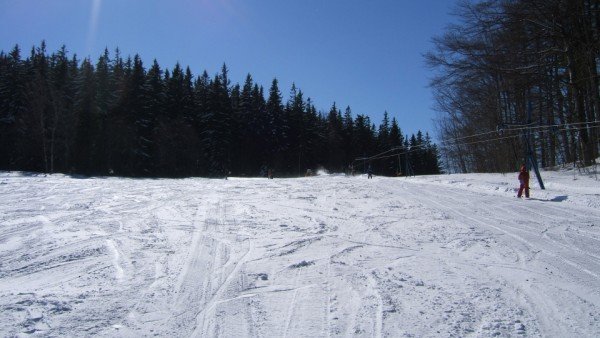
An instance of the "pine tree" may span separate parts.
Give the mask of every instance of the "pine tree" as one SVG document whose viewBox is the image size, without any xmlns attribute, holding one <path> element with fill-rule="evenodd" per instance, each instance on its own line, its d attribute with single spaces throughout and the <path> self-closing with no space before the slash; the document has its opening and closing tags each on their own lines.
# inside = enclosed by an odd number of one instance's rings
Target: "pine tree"
<svg viewBox="0 0 600 338">
<path fill-rule="evenodd" d="M 439 161 L 440 156 L 436 145 L 432 141 L 430 136 L 427 132 L 424 139 L 425 151 L 424 155 L 425 159 L 425 174 L 433 175 L 441 173 L 441 169 Z"/>
<path fill-rule="evenodd" d="M 27 105 L 23 117 L 21 121 L 24 132 L 21 138 L 22 142 L 23 166 L 23 170 L 50 172 L 51 168 L 51 132 L 53 124 L 53 117 L 51 103 L 49 66 L 48 57 L 46 53 L 46 45 L 43 40 L 39 48 L 32 48 L 31 52 L 30 61 L 31 65 L 29 70 L 31 77 L 27 83 L 26 96 Z"/>
<path fill-rule="evenodd" d="M 145 93 L 146 115 L 149 123 L 141 128 L 140 132 L 147 138 L 154 141 L 149 143 L 147 151 L 152 159 L 147 165 L 150 174 L 155 175 L 169 175 L 165 165 L 161 160 L 161 148 L 162 138 L 160 126 L 166 119 L 165 112 L 165 85 L 163 79 L 163 73 L 161 68 L 156 59 L 154 59 L 153 64 L 146 74 Z"/>
<path fill-rule="evenodd" d="M 327 169 L 336 172 L 342 172 L 345 167 L 343 161 L 344 157 L 343 140 L 343 125 L 341 113 L 337 108 L 335 102 L 334 102 L 329 112 L 327 119 L 327 126 L 328 130 L 327 135 L 328 161 Z"/>
<path fill-rule="evenodd" d="M 376 140 L 374 128 L 371 127 L 370 117 L 360 114 L 355 118 L 355 133 L 356 151 L 357 157 L 361 157 L 364 158 L 368 156 L 376 153 Z M 363 161 L 357 164 L 361 166 L 360 170 L 365 173 L 369 163 Z M 355 169 L 357 172 L 359 168 L 355 167 Z"/>
<path fill-rule="evenodd" d="M 92 159 L 93 172 L 104 175 L 109 174 L 109 160 L 111 152 L 109 139 L 111 124 L 111 115 L 116 104 L 116 88 L 114 76 L 111 67 L 111 62 L 108 49 L 105 49 L 103 54 L 98 60 L 95 67 L 96 72 L 95 76 L 96 80 L 96 97 L 95 99 L 98 111 L 98 134 L 93 142 L 96 146 L 96 154 Z"/>
<path fill-rule="evenodd" d="M 305 118 L 305 104 L 302 91 L 297 89 L 294 83 L 290 91 L 290 96 L 286 106 L 287 137 L 286 160 L 286 171 L 291 174 L 301 175 L 307 168 L 308 163 L 306 162 L 307 158 L 306 153 L 307 146 Z"/>
<path fill-rule="evenodd" d="M 344 115 L 342 120 L 343 126 L 342 131 L 345 157 L 344 158 L 344 164 L 351 164 L 358 155 L 356 152 L 355 127 L 350 106 L 347 106 L 345 110 Z"/>
<path fill-rule="evenodd" d="M 396 118 L 393 118 L 390 130 L 389 137 L 389 144 L 391 148 L 397 148 L 396 153 L 399 154 L 397 158 L 392 158 L 392 161 L 394 161 L 395 172 L 392 174 L 399 175 L 404 171 L 405 164 L 404 162 L 406 157 L 402 154 L 405 152 L 405 148 L 403 146 L 403 136 L 401 130 L 398 125 Z"/>
<path fill-rule="evenodd" d="M 209 111 L 209 100 L 211 89 L 211 81 L 208 74 L 205 70 L 200 77 L 198 76 L 194 83 L 194 122 L 193 127 L 194 131 L 197 136 L 197 141 L 198 145 L 192 151 L 193 155 L 193 160 L 192 164 L 194 165 L 193 174 L 195 175 L 206 176 L 209 174 L 208 161 L 208 146 L 204 143 L 204 138 L 207 134 L 207 126 L 205 125 Z"/>
<path fill-rule="evenodd" d="M 110 85 L 114 100 L 112 105 L 110 105 L 107 119 L 104 127 L 107 152 L 106 165 L 108 174 L 126 175 L 124 168 L 127 165 L 126 158 L 130 150 L 130 146 L 128 142 L 131 138 L 131 131 L 128 124 L 127 117 L 127 112 L 125 106 L 128 84 L 128 75 L 129 71 L 127 65 L 122 58 L 118 47 L 115 51 L 115 56 L 112 62 L 109 66 L 109 71 L 111 74 Z"/>
<path fill-rule="evenodd" d="M 154 142 L 154 131 L 156 118 L 149 106 L 149 89 L 146 77 L 146 72 L 141 59 L 139 55 L 135 55 L 132 73 L 130 78 L 129 93 L 131 96 L 128 103 L 128 108 L 134 128 L 133 135 L 132 165 L 134 174 L 138 176 L 152 176 L 155 170 L 154 153 L 155 146 Z"/>
<path fill-rule="evenodd" d="M 318 115 L 317 111 L 310 98 L 308 98 L 305 105 L 305 111 L 303 117 L 303 139 L 302 148 L 303 152 L 301 158 L 307 169 L 317 169 L 320 161 L 319 159 L 324 147 L 322 145 L 326 143 L 323 133 L 320 132 L 321 128 L 320 124 L 322 123 Z"/>
<path fill-rule="evenodd" d="M 224 65 L 221 75 L 215 76 L 211 83 L 208 98 L 207 109 L 203 122 L 204 128 L 202 136 L 202 142 L 207 159 L 208 170 L 208 174 L 214 177 L 226 175 L 230 165 L 231 147 L 231 107 L 229 93 L 229 89 L 226 84 L 228 80 L 226 67 Z"/>
<path fill-rule="evenodd" d="M 76 90 L 76 81 L 79 71 L 77 57 L 75 55 L 72 60 L 68 60 L 66 47 L 62 46 L 60 50 L 56 53 L 52 54 L 49 60 L 49 84 L 50 110 L 51 118 L 48 126 L 49 146 L 50 172 L 65 172 L 73 169 L 70 163 L 70 159 L 71 147 L 74 141 L 72 139 L 76 129 L 76 117 L 73 112 L 73 107 Z"/>
<path fill-rule="evenodd" d="M 410 138 L 408 149 L 409 151 L 408 161 L 409 159 L 409 171 L 412 171 L 412 175 L 422 175 L 422 168 L 421 151 L 420 147 L 421 145 L 415 134 L 412 134 Z"/>
<path fill-rule="evenodd" d="M 257 141 L 259 137 L 257 127 L 260 122 L 256 120 L 258 114 L 254 111 L 253 96 L 253 89 L 254 85 L 251 75 L 247 74 L 243 87 L 240 92 L 238 102 L 234 109 L 234 116 L 233 121 L 236 131 L 232 134 L 235 140 L 234 157 L 236 161 L 236 165 L 232 167 L 232 174 L 245 176 L 250 175 L 254 172 L 257 173 L 259 169 L 256 165 L 256 159 L 259 155 L 259 150 L 257 146 Z"/>
<path fill-rule="evenodd" d="M 23 127 L 19 127 L 19 120 L 23 119 L 27 106 L 27 65 L 21 58 L 21 50 L 17 44 L 8 55 L 1 54 L 0 59 L 0 169 L 9 170 L 22 169 L 23 162 L 21 157 L 24 155 L 23 149 L 24 133 Z"/>
<path fill-rule="evenodd" d="M 283 108 L 281 95 L 278 86 L 278 79 L 273 79 L 269 92 L 269 96 L 266 105 L 266 135 L 267 144 L 266 146 L 269 166 L 278 172 L 282 171 L 284 167 L 283 159 L 283 155 L 286 145 L 286 133 L 283 115 Z"/>
<path fill-rule="evenodd" d="M 252 120 L 251 125 L 253 141 L 255 151 L 254 153 L 256 157 L 253 160 L 254 165 L 252 174 L 255 175 L 260 173 L 270 162 L 270 151 L 269 144 L 270 130 L 267 123 L 268 119 L 267 110 L 267 103 L 264 94 L 264 88 L 255 83 L 252 92 Z"/>
<path fill-rule="evenodd" d="M 378 152 L 383 153 L 383 152 L 391 150 L 392 146 L 390 140 L 390 126 L 389 117 L 387 111 L 385 111 L 382 121 L 379 127 L 377 138 L 378 148 Z M 395 174 L 397 165 L 395 159 L 391 157 L 387 157 L 377 161 L 377 164 L 382 167 L 376 169 L 383 175 L 389 176 L 393 176 Z"/>
<path fill-rule="evenodd" d="M 159 156 L 161 165 L 171 176 L 180 177 L 191 175 L 199 171 L 199 158 L 198 149 L 200 145 L 198 129 L 203 122 L 204 117 L 196 103 L 196 90 L 194 86 L 191 71 L 187 67 L 185 74 L 178 62 L 172 72 L 166 71 L 164 76 L 165 92 L 165 112 L 161 120 L 159 133 L 161 140 L 161 149 Z"/>
<path fill-rule="evenodd" d="M 98 169 L 94 167 L 95 164 L 94 159 L 98 154 L 99 149 L 97 144 L 100 124 L 99 106 L 97 102 L 97 84 L 93 67 L 88 59 L 84 59 L 81 69 L 77 84 L 78 89 L 76 95 L 74 108 L 76 119 L 76 126 L 75 139 L 73 145 L 73 167 L 76 173 L 88 175 L 96 173 Z"/>
</svg>

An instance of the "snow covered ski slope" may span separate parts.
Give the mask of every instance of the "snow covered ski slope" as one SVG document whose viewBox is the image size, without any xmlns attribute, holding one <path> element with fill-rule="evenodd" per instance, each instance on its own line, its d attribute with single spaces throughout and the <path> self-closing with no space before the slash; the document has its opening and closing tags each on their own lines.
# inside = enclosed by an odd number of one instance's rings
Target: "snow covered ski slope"
<svg viewBox="0 0 600 338">
<path fill-rule="evenodd" d="M 294 179 L 165 180 L 104 178 L 78 179 L 60 175 L 31 175 L 2 172 L 0 178 L 0 336 L 37 336 L 286 337 L 310 336 L 415 337 L 513 336 L 542 337 L 600 337 L 600 182 L 594 178 L 553 172 L 543 172 L 547 189 L 541 192 L 532 181 L 532 199 L 522 200 L 515 198 L 516 174 L 458 175 L 400 178 L 324 176 Z"/>
</svg>

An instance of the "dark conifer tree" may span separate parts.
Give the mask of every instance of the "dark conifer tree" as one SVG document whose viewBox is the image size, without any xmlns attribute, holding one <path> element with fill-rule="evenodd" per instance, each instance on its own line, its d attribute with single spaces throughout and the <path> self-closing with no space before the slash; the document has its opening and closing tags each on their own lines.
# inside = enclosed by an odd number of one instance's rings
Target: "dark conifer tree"
<svg viewBox="0 0 600 338">
<path fill-rule="evenodd" d="M 436 145 L 432 141 L 430 136 L 427 132 L 424 140 L 425 152 L 424 150 L 425 166 L 425 170 L 424 174 L 428 174 L 431 175 L 436 174 L 440 174 L 441 170 L 439 160 L 440 156 Z"/>
<path fill-rule="evenodd" d="M 139 135 L 153 141 L 148 144 L 147 152 L 150 156 L 149 163 L 146 165 L 151 175 L 165 175 L 169 174 L 165 170 L 165 165 L 161 161 L 161 145 L 163 140 L 160 131 L 160 124 L 166 120 L 165 111 L 165 87 L 163 79 L 163 73 L 158 63 L 155 58 L 151 67 L 146 74 L 145 93 L 145 104 L 146 106 L 145 113 L 148 123 L 148 125 L 140 124 L 140 133 L 146 136 Z"/>
<path fill-rule="evenodd" d="M 153 118 L 148 115 L 147 103 L 146 74 L 143 64 L 139 55 L 136 55 L 132 61 L 128 60 L 125 70 L 126 78 L 126 82 L 119 106 L 119 113 L 121 125 L 122 136 L 121 140 L 122 150 L 118 152 L 120 160 L 118 167 L 119 172 L 124 175 L 131 176 L 149 176 L 152 171 L 152 149 L 153 138 L 152 134 Z"/>
<path fill-rule="evenodd" d="M 27 107 L 27 83 L 29 76 L 27 73 L 27 64 L 21 58 L 21 50 L 17 44 L 10 53 L 6 55 L 2 54 L 0 58 L 0 168 L 6 170 L 22 169 L 23 157 L 25 154 L 23 147 L 26 132 L 23 125 L 18 122 L 23 120 Z"/>
<path fill-rule="evenodd" d="M 193 125 L 195 124 L 195 114 L 193 113 L 195 104 L 193 80 L 193 75 L 190 68 L 186 67 L 185 74 L 183 78 L 183 93 L 182 102 L 183 114 L 188 124 Z"/>
<path fill-rule="evenodd" d="M 253 166 L 254 159 L 258 156 L 258 151 L 256 144 L 257 134 L 255 116 L 253 109 L 253 81 L 251 75 L 247 74 L 245 81 L 238 98 L 237 103 L 234 108 L 234 117 L 233 122 L 236 132 L 233 133 L 235 147 L 234 148 L 234 156 L 236 165 L 231 168 L 233 174 L 245 176 L 251 175 L 253 171 L 259 170 Z"/>
<path fill-rule="evenodd" d="M 400 175 L 404 170 L 404 166 L 405 156 L 402 154 L 406 151 L 403 146 L 403 136 L 395 118 L 393 118 L 392 123 L 390 128 L 389 139 L 389 144 L 391 148 L 397 148 L 396 153 L 400 154 L 396 157 L 392 158 L 393 164 L 395 170 L 394 175 Z"/>
<path fill-rule="evenodd" d="M 387 111 L 385 111 L 382 121 L 379 127 L 377 138 L 377 142 L 378 152 L 381 153 L 390 150 L 392 147 L 390 140 L 390 126 L 389 117 Z M 391 176 L 395 175 L 397 164 L 395 158 L 391 157 L 387 157 L 377 161 L 376 166 L 372 169 L 377 170 L 377 172 L 382 175 Z M 387 154 L 385 155 L 389 156 L 392 154 Z"/>
<path fill-rule="evenodd" d="M 96 101 L 98 117 L 98 133 L 94 142 L 96 145 L 96 156 L 92 159 L 94 172 L 98 174 L 109 174 L 109 160 L 111 152 L 111 143 L 109 139 L 111 132 L 111 126 L 112 112 L 116 103 L 116 88 L 114 76 L 111 66 L 111 62 L 108 49 L 105 49 L 104 53 L 98 60 L 96 64 L 96 72 L 95 77 L 97 82 L 96 89 Z"/>
<path fill-rule="evenodd" d="M 422 175 L 422 164 L 421 157 L 420 144 L 415 135 L 416 134 L 412 134 L 409 140 L 408 145 L 409 154 L 408 159 L 410 168 L 409 169 L 413 175 Z"/>
<path fill-rule="evenodd" d="M 342 130 L 344 150 L 345 157 L 344 158 L 344 164 L 351 164 L 358 155 L 356 152 L 355 127 L 350 106 L 347 106 L 343 116 L 343 126 Z"/>
<path fill-rule="evenodd" d="M 253 167 L 252 175 L 258 175 L 270 162 L 270 151 L 269 144 L 270 130 L 268 126 L 267 104 L 265 100 L 264 91 L 263 87 L 255 84 L 252 91 L 252 115 L 250 127 L 252 130 L 255 157 L 253 159 L 254 166 Z"/>
<path fill-rule="evenodd" d="M 355 131 L 356 149 L 357 157 L 364 158 L 372 155 L 376 153 L 376 142 L 374 129 L 371 126 L 370 117 L 360 114 L 355 118 Z M 360 166 L 358 167 L 355 166 L 355 170 L 365 173 L 369 163 L 362 161 L 356 163 Z"/>
<path fill-rule="evenodd" d="M 73 145 L 73 167 L 75 172 L 87 175 L 97 173 L 94 160 L 98 155 L 98 146 L 97 142 L 99 138 L 100 116 L 97 101 L 97 83 L 93 66 L 88 59 L 84 59 L 77 82 L 78 88 L 75 99 L 75 104 L 74 108 L 76 119 L 76 128 L 75 139 Z"/>
<path fill-rule="evenodd" d="M 318 169 L 319 163 L 319 157 L 320 153 L 324 147 L 322 146 L 325 142 L 323 135 L 320 131 L 321 127 L 321 123 L 317 111 L 310 98 L 308 98 L 305 105 L 305 111 L 303 115 L 303 132 L 301 148 L 302 151 L 301 158 L 304 164 L 307 169 Z"/>
<path fill-rule="evenodd" d="M 412 156 L 409 138 L 406 136 L 404 140 L 403 145 L 404 149 L 403 164 L 402 170 L 403 170 L 405 176 L 413 176 L 415 175 L 412 162 L 411 161 Z M 411 138 L 414 138 L 414 134 L 413 134 Z"/>
<path fill-rule="evenodd" d="M 231 84 L 229 78 L 229 71 L 225 63 L 223 65 L 219 77 L 220 87 L 215 82 L 214 91 L 215 97 L 214 99 L 217 104 L 216 108 L 217 118 L 217 136 L 220 140 L 218 147 L 219 166 L 216 167 L 218 175 L 228 176 L 233 160 L 233 148 L 236 146 L 233 142 L 233 108 L 231 94 Z"/>
<path fill-rule="evenodd" d="M 180 177 L 191 175 L 197 171 L 199 160 L 197 153 L 199 145 L 199 138 L 195 125 L 202 123 L 195 104 L 195 92 L 191 71 L 188 69 L 184 72 L 178 62 L 172 72 L 165 72 L 165 116 L 162 120 L 160 126 L 161 142 L 166 143 L 165 151 L 161 151 L 159 156 L 161 164 L 166 167 L 171 176 Z"/>
<path fill-rule="evenodd" d="M 278 79 L 273 79 L 269 92 L 269 96 L 266 105 L 266 128 L 265 126 L 267 144 L 266 146 L 269 166 L 279 172 L 280 172 L 284 169 L 283 156 L 283 152 L 285 149 L 286 140 L 282 101 L 281 94 L 278 87 Z"/>
<path fill-rule="evenodd" d="M 127 92 L 128 72 L 127 65 L 123 60 L 118 47 L 115 51 L 115 56 L 109 67 L 109 71 L 112 75 L 110 80 L 111 90 L 114 94 L 114 100 L 113 104 L 109 106 L 110 109 L 108 113 L 107 122 L 105 126 L 105 137 L 107 145 L 107 156 L 106 163 L 108 174 L 126 175 L 124 168 L 126 164 L 126 156 L 130 150 L 129 145 L 127 141 L 131 139 L 131 131 L 127 122 L 127 113 L 124 107 L 125 99 Z"/>
<path fill-rule="evenodd" d="M 211 83 L 208 98 L 207 110 L 204 116 L 202 142 L 207 159 L 208 175 L 215 177 L 226 175 L 230 165 L 231 133 L 230 134 L 231 118 L 231 108 L 229 94 L 229 90 L 223 79 L 227 80 L 226 68 L 224 67 L 222 74 L 215 76 Z"/>
<path fill-rule="evenodd" d="M 146 71 L 140 58 L 137 54 L 134 59 L 134 64 L 132 74 L 130 80 L 130 98 L 128 110 L 132 120 L 134 128 L 133 134 L 134 140 L 132 159 L 132 164 L 135 175 L 142 176 L 152 176 L 155 171 L 155 156 L 154 158 L 155 146 L 154 131 L 156 120 L 154 110 L 150 109 L 150 90 L 146 76 Z"/>
<path fill-rule="evenodd" d="M 208 153 L 207 155 L 208 146 L 205 142 L 204 138 L 208 136 L 206 123 L 209 110 L 209 99 L 211 91 L 211 81 L 208 74 L 205 70 L 196 80 L 194 84 L 194 121 L 193 128 L 197 137 L 198 146 L 192 151 L 194 155 L 193 163 L 195 167 L 193 171 L 194 175 L 208 176 Z"/>
<path fill-rule="evenodd" d="M 307 146 L 305 116 L 305 104 L 302 91 L 298 90 L 293 82 L 290 92 L 290 96 L 286 106 L 286 127 L 287 131 L 286 146 L 286 172 L 290 174 L 301 175 L 307 168 L 308 163 L 306 162 L 307 158 L 305 153 Z"/>
<path fill-rule="evenodd" d="M 345 167 L 343 161 L 345 157 L 343 143 L 343 125 L 341 113 L 337 108 L 335 102 L 334 102 L 329 112 L 327 119 L 327 129 L 328 161 L 328 168 L 336 172 L 342 172 Z"/>
<path fill-rule="evenodd" d="M 50 172 L 51 168 L 51 129 L 53 125 L 51 99 L 49 83 L 50 79 L 48 57 L 46 53 L 46 45 L 43 40 L 39 48 L 32 48 L 30 59 L 31 65 L 29 71 L 31 75 L 30 81 L 27 82 L 26 95 L 26 102 L 27 104 L 23 118 L 20 122 L 23 128 L 26 132 L 22 134 L 22 146 L 20 150 L 23 154 L 23 170 Z"/>
<path fill-rule="evenodd" d="M 49 73 L 49 92 L 51 100 L 51 125 L 49 126 L 50 148 L 50 172 L 69 172 L 73 170 L 70 161 L 71 153 L 76 127 L 76 118 L 73 107 L 75 97 L 79 67 L 79 63 L 75 55 L 70 61 L 67 55 L 66 47 L 64 46 L 56 53 L 52 54 L 49 60 L 50 64 Z"/>
</svg>

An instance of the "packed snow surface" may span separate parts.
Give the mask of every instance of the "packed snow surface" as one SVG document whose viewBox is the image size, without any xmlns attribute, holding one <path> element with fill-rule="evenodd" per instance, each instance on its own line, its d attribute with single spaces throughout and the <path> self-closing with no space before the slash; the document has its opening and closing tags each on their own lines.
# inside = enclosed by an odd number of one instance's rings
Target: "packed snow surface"
<svg viewBox="0 0 600 338">
<path fill-rule="evenodd" d="M 0 172 L 0 336 L 49 336 L 274 337 L 322 336 L 409 337 L 519 336 L 536 337 L 600 337 L 600 182 L 593 176 L 569 172 L 543 172 L 547 190 L 539 190 L 533 178 L 531 199 L 516 199 L 516 174 L 479 174 L 397 178 L 329 175 L 294 179 L 148 179 L 92 178 Z"/>
</svg>

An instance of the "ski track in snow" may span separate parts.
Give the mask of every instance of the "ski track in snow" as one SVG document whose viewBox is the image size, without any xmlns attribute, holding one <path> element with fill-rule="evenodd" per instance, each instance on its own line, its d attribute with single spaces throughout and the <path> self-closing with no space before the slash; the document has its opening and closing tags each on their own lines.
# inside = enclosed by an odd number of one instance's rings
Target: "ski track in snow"
<svg viewBox="0 0 600 338">
<path fill-rule="evenodd" d="M 381 337 L 410 336 L 460 337 L 465 336 L 600 337 L 600 202 L 600 184 L 592 178 L 580 177 L 575 182 L 569 173 L 545 173 L 548 191 L 532 190 L 532 200 L 515 199 L 513 178 L 502 175 L 445 175 L 413 178 L 347 177 L 333 175 L 294 179 L 205 179 L 155 180 L 104 178 L 79 179 L 61 175 L 32 175 L 0 171 L 0 336 L 46 336 L 293 337 L 358 336 Z"/>
</svg>

